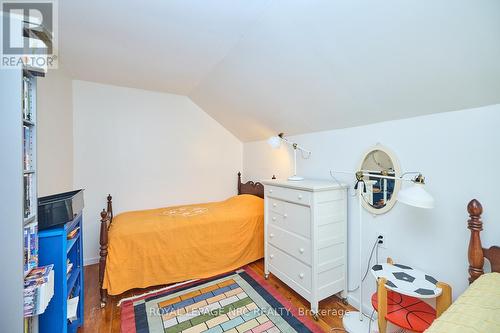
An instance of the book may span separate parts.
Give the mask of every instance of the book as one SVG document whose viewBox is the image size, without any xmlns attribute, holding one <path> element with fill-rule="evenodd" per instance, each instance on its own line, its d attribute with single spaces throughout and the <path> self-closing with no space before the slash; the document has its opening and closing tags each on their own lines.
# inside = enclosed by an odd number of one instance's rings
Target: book
<svg viewBox="0 0 500 333">
<path fill-rule="evenodd" d="M 53 295 L 54 277 L 53 265 L 47 265 L 49 266 L 38 267 L 31 270 L 29 274 L 25 277 L 24 286 L 24 316 L 27 317 L 38 315 L 44 312 L 50 301 Z"/>
<path fill-rule="evenodd" d="M 34 179 L 33 174 L 25 174 L 24 177 L 24 217 L 25 219 L 30 217 L 33 215 L 35 206 L 34 203 L 35 198 L 34 197 Z"/>
<path fill-rule="evenodd" d="M 45 283 L 49 280 L 48 279 L 50 273 L 53 269 L 53 264 L 50 265 L 33 268 L 30 272 L 26 277 L 24 283 L 25 288 L 27 288 Z"/>
<path fill-rule="evenodd" d="M 32 111 L 31 113 L 32 106 L 32 102 L 31 83 L 30 78 L 24 77 L 23 80 L 23 88 L 22 105 L 23 119 L 30 121 L 32 120 Z"/>
<path fill-rule="evenodd" d="M 26 276 L 33 268 L 37 267 L 38 263 L 38 226 L 36 221 L 34 221 L 29 224 L 25 226 L 23 230 L 24 244 L 24 275 Z"/>
<path fill-rule="evenodd" d="M 29 198 L 30 194 L 29 179 L 29 174 L 25 175 L 24 176 L 24 218 L 28 218 L 30 215 L 31 210 L 30 206 L 30 202 Z"/>
<path fill-rule="evenodd" d="M 78 227 L 74 229 L 67 234 L 67 239 L 73 239 L 78 233 L 78 229 L 79 231 L 80 227 Z"/>
<path fill-rule="evenodd" d="M 25 125 L 23 127 L 23 164 L 24 170 L 28 171 L 32 169 L 33 165 L 32 164 L 32 133 L 33 133 L 30 127 L 29 127 Z"/>
<path fill-rule="evenodd" d="M 38 266 L 38 226 L 36 222 L 32 224 L 31 223 L 29 230 L 29 238 L 30 242 L 29 251 L 29 268 L 30 270 Z"/>
<path fill-rule="evenodd" d="M 67 260 L 67 277 L 69 277 L 73 267 L 73 263 L 71 263 L 71 262 L 68 258 Z"/>
<path fill-rule="evenodd" d="M 68 299 L 67 306 L 67 319 L 71 322 L 72 322 L 77 319 L 77 310 L 78 306 L 79 296 L 76 296 L 76 297 Z"/>
<path fill-rule="evenodd" d="M 27 275 L 29 272 L 29 232 L 28 228 L 24 228 L 23 232 L 24 242 L 24 259 L 23 257 L 24 263 L 24 275 Z"/>
<path fill-rule="evenodd" d="M 29 89 L 28 86 L 29 82 L 27 78 L 25 76 L 23 79 L 23 90 L 22 103 L 23 119 L 28 119 L 28 93 Z"/>
</svg>

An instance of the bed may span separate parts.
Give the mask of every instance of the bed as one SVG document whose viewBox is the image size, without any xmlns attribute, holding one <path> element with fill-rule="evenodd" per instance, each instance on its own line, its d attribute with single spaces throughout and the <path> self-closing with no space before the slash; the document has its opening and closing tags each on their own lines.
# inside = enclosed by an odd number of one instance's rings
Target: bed
<svg viewBox="0 0 500 333">
<path fill-rule="evenodd" d="M 472 200 L 467 207 L 470 217 L 468 221 L 468 228 L 471 232 L 468 252 L 469 268 L 469 278 L 470 286 L 442 315 L 437 318 L 425 333 L 489 333 L 500 332 L 500 247 L 494 246 L 486 249 L 482 247 L 480 233 L 483 229 L 483 224 L 481 218 L 483 210 L 480 202 L 476 200 Z M 490 263 L 492 273 L 485 273 L 483 268 L 485 257 Z"/>
<path fill-rule="evenodd" d="M 241 183 L 241 173 L 238 173 L 238 195 L 223 201 L 191 205 L 186 205 L 139 211 L 125 212 L 113 217 L 112 197 L 108 194 L 107 209 L 101 212 L 99 279 L 101 302 L 101 307 L 105 306 L 108 295 L 117 295 L 134 288 L 142 288 L 213 276 L 233 270 L 263 257 L 263 184 L 256 182 Z"/>
</svg>

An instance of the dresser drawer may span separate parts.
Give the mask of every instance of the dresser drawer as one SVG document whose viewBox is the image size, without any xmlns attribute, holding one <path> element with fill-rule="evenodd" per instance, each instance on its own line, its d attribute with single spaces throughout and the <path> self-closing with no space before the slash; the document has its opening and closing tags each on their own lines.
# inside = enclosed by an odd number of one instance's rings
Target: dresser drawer
<svg viewBox="0 0 500 333">
<path fill-rule="evenodd" d="M 312 284 L 312 272 L 310 267 L 302 263 L 296 259 L 282 251 L 271 245 L 268 245 L 268 258 L 270 267 L 272 272 L 274 268 L 292 280 L 306 290 L 310 292 Z"/>
<path fill-rule="evenodd" d="M 272 186 L 265 186 L 265 193 L 268 197 L 296 203 L 309 206 L 311 203 L 311 192 L 280 187 Z"/>
<path fill-rule="evenodd" d="M 311 225 L 310 208 L 303 206 L 290 203 L 279 200 L 269 198 L 269 205 L 267 215 L 268 220 L 267 223 L 274 224 L 279 227 L 288 231 L 298 234 L 307 238 L 310 238 L 311 234 Z"/>
<path fill-rule="evenodd" d="M 270 224 L 268 227 L 267 237 L 268 237 L 267 241 L 274 246 L 278 248 L 307 264 L 307 265 L 311 265 L 311 241 L 296 235 Z"/>
<path fill-rule="evenodd" d="M 276 213 L 283 214 L 284 214 L 285 206 L 287 203 L 284 201 L 278 199 L 272 198 L 268 198 L 268 205 L 267 209 Z"/>
</svg>

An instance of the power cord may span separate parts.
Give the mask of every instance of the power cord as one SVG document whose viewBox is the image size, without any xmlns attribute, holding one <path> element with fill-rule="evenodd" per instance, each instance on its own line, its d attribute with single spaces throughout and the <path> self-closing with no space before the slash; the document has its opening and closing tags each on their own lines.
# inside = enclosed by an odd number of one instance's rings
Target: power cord
<svg viewBox="0 0 500 333">
<path fill-rule="evenodd" d="M 373 309 L 369 319 L 370 320 L 369 322 L 368 329 L 368 333 L 371 333 L 371 325 L 373 321 L 373 316 L 375 312 L 375 309 Z"/>
<path fill-rule="evenodd" d="M 373 245 L 371 250 L 369 259 L 367 265 L 366 270 L 361 281 L 364 282 L 368 274 L 375 249 L 376 249 L 376 263 L 378 264 L 379 261 L 378 256 L 378 245 L 382 244 L 381 236 L 378 236 L 375 241 Z M 360 286 L 359 285 L 353 289 L 348 289 L 348 292 L 353 292 L 359 289 Z"/>
<path fill-rule="evenodd" d="M 378 264 L 379 263 L 378 254 L 379 245 L 383 243 L 382 236 L 379 235 L 377 238 L 376 255 L 376 264 Z M 368 333 L 371 333 L 371 325 L 374 320 L 373 321 L 374 312 L 375 314 L 375 309 L 373 309 L 371 314 L 369 323 L 368 328 Z"/>
</svg>

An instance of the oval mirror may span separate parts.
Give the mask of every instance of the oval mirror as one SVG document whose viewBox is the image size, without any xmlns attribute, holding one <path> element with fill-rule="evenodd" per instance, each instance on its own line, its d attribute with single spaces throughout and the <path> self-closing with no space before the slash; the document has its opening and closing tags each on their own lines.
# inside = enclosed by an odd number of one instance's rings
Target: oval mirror
<svg viewBox="0 0 500 333">
<path fill-rule="evenodd" d="M 401 185 L 401 183 L 392 179 L 382 179 L 375 176 L 397 176 L 401 175 L 401 171 L 399 163 L 393 152 L 385 147 L 379 144 L 367 150 L 363 156 L 359 170 L 374 176 L 365 176 L 366 191 L 363 195 L 364 199 L 361 204 L 366 210 L 373 214 L 383 214 L 390 210 L 396 202 L 396 197 Z"/>
</svg>

